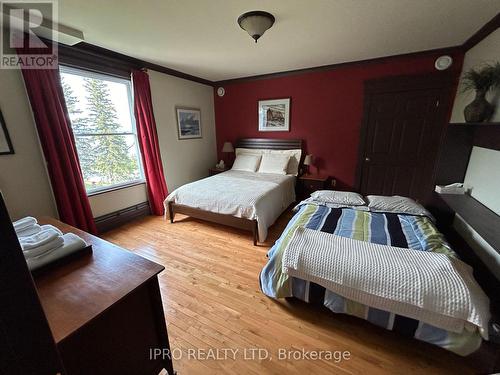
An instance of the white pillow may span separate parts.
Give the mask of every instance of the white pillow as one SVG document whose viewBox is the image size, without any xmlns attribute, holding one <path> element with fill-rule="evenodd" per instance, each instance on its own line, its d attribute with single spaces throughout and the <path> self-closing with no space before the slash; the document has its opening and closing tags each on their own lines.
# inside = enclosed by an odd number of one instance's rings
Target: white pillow
<svg viewBox="0 0 500 375">
<path fill-rule="evenodd" d="M 263 154 L 258 172 L 259 173 L 269 173 L 285 175 L 287 174 L 287 168 L 290 160 L 290 156 L 284 155 Z"/>
<path fill-rule="evenodd" d="M 366 197 L 369 203 L 368 206 L 370 211 L 377 212 L 388 212 L 406 214 L 421 216 L 426 216 L 432 219 L 432 216 L 423 206 L 416 202 L 412 199 L 407 197 L 397 196 L 382 196 L 370 195 Z"/>
<path fill-rule="evenodd" d="M 233 170 L 245 171 L 254 172 L 257 170 L 261 157 L 256 155 L 241 154 L 237 156 L 233 164 L 232 169 Z"/>
<path fill-rule="evenodd" d="M 353 206 L 361 206 L 366 204 L 364 198 L 359 194 L 354 192 L 350 192 L 330 190 L 320 190 L 312 193 L 311 196 L 316 201 L 327 203 L 331 203 L 340 205 Z"/>
<path fill-rule="evenodd" d="M 298 176 L 298 170 L 299 164 L 301 157 L 302 151 L 301 149 L 281 150 L 259 149 L 239 148 L 235 148 L 235 155 L 244 154 L 260 155 L 269 154 L 275 155 L 290 156 L 290 158 L 287 170 L 287 174 Z"/>
</svg>

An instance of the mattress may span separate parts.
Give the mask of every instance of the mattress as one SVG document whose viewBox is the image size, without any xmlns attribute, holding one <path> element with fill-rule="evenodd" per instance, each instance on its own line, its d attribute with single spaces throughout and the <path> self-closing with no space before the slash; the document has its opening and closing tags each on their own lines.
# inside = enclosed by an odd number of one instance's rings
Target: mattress
<svg viewBox="0 0 500 375">
<path fill-rule="evenodd" d="M 311 282 L 291 277 L 282 272 L 282 259 L 283 253 L 296 228 L 301 227 L 317 230 L 363 241 L 379 244 L 447 254 L 452 257 L 457 256 L 450 248 L 443 237 L 437 230 L 430 219 L 426 217 L 387 213 L 376 213 L 348 208 L 332 208 L 304 203 L 293 217 L 280 237 L 268 253 L 269 260 L 259 275 L 262 292 L 272 298 L 295 297 L 308 302 L 319 301 L 333 312 L 349 314 L 369 321 L 384 328 L 396 331 L 415 338 L 444 348 L 462 356 L 468 355 L 478 349 L 482 341 L 479 331 L 465 329 L 460 333 L 451 332 L 410 318 L 368 306 L 345 298 Z"/>
<path fill-rule="evenodd" d="M 288 206 L 295 201 L 295 177 L 290 175 L 271 174 L 229 170 L 210 177 L 187 184 L 173 191 L 165 200 L 165 205 L 171 202 L 215 213 L 229 215 L 246 219 L 257 220 L 259 241 L 264 241 L 267 237 L 268 229 Z"/>
</svg>

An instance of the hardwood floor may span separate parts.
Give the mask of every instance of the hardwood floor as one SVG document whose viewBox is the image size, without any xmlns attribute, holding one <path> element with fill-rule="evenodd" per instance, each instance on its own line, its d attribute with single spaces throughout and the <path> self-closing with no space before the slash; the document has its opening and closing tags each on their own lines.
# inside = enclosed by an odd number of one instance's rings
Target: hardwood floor
<svg viewBox="0 0 500 375">
<path fill-rule="evenodd" d="M 159 278 L 171 345 L 174 355 L 174 368 L 181 374 L 314 374 L 451 373 L 474 373 L 474 364 L 471 359 L 462 358 L 442 349 L 386 331 L 357 318 L 332 313 L 324 308 L 313 306 L 294 300 L 273 300 L 262 294 L 259 288 L 258 275 L 266 260 L 266 252 L 284 228 L 291 215 L 287 211 L 271 229 L 267 244 L 254 247 L 249 233 L 180 216 L 173 225 L 159 217 L 143 218 L 107 233 L 102 237 L 147 258 L 164 265 L 166 269 Z M 278 360 L 279 348 L 290 350 L 322 350 L 350 352 L 350 359 L 339 361 L 327 359 Z M 250 359 L 253 348 L 260 348 L 262 357 L 268 354 L 270 359 Z M 194 358 L 197 353 L 209 359 Z M 225 348 L 228 359 L 222 359 Z M 237 353 L 228 351 L 238 349 Z"/>
</svg>

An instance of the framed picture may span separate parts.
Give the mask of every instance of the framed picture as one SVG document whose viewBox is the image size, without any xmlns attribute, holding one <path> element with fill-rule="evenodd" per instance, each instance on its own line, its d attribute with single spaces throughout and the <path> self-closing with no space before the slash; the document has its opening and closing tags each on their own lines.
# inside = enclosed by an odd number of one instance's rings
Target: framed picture
<svg viewBox="0 0 500 375">
<path fill-rule="evenodd" d="M 0 155 L 13 154 L 14 154 L 14 151 L 10 137 L 1 111 L 0 112 Z"/>
<path fill-rule="evenodd" d="M 199 109 L 180 108 L 176 108 L 178 128 L 178 135 L 180 140 L 187 139 L 202 138 L 201 119 L 201 113 Z"/>
<path fill-rule="evenodd" d="M 286 99 L 261 100 L 258 102 L 259 112 L 259 131 L 289 131 L 290 102 L 290 98 L 284 98 Z"/>
</svg>

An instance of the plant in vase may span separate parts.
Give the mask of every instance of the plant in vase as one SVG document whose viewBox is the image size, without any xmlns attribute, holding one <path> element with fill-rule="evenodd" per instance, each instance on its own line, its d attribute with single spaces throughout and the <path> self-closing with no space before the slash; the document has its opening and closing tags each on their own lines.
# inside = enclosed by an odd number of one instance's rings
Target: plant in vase
<svg viewBox="0 0 500 375">
<path fill-rule="evenodd" d="M 487 101 L 486 94 L 491 90 L 500 87 L 500 62 L 483 64 L 478 68 L 469 70 L 462 76 L 462 92 L 464 93 L 475 89 L 476 95 L 474 100 L 464 108 L 464 116 L 466 122 L 484 122 L 490 119 L 495 109 L 493 105 Z"/>
</svg>

